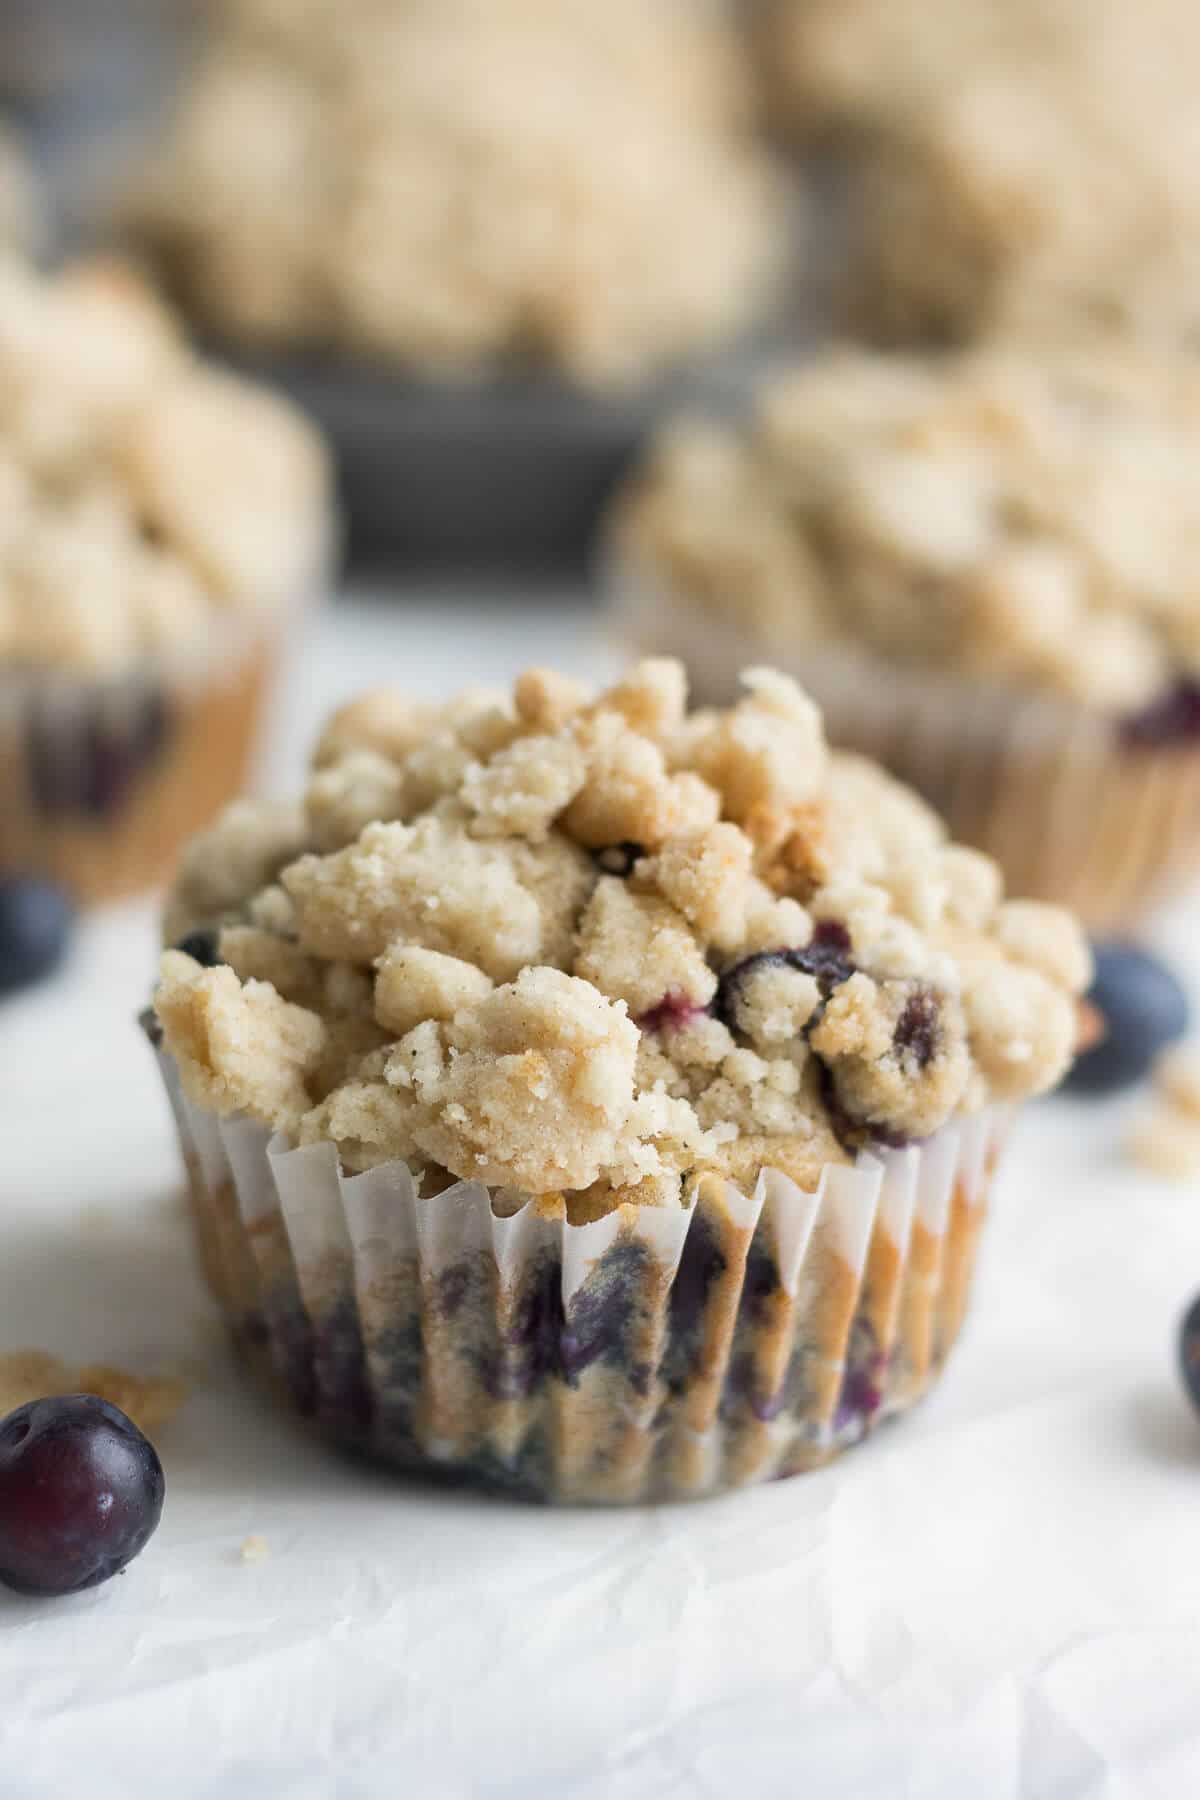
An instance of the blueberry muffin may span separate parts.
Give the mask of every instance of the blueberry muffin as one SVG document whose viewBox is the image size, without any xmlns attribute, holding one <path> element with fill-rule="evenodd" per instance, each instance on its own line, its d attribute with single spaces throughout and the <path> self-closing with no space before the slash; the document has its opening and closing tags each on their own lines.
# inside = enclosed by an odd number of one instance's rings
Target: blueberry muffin
<svg viewBox="0 0 1200 1800">
<path fill-rule="evenodd" d="M 1195 149 L 1194 75 L 1200 44 L 1200 16 L 1189 0 L 961 0 L 940 8 L 921 0 L 765 0 L 765 56 L 785 119 L 806 142 L 821 142 L 836 175 L 848 245 L 844 306 L 855 326 L 885 340 L 968 339 L 996 330 L 1072 332 L 1082 324 L 1115 326 L 1179 340 L 1194 338 L 1198 320 L 1194 272 L 1200 249 L 1200 176 Z"/>
<path fill-rule="evenodd" d="M 109 899 L 150 885 L 169 871 L 180 844 L 242 787 L 270 679 L 299 609 L 324 574 L 330 546 L 330 494 L 324 451 L 307 425 L 282 402 L 196 360 L 151 291 L 123 265 L 94 262 L 47 280 L 12 261 L 0 264 L 0 791 L 0 872 L 36 872 L 60 880 L 86 900 Z"/>
<path fill-rule="evenodd" d="M 640 0 L 621 0 L 598 11 L 588 0 L 412 0 L 398 9 L 360 0 L 351 10 L 320 0 L 289 8 L 271 0 L 236 0 L 179 106 L 166 154 L 137 203 L 141 234 L 182 300 L 211 328 L 235 343 L 271 348 L 314 345 L 426 371 L 479 372 L 517 362 L 545 367 L 588 386 L 619 384 L 734 335 L 756 319 L 767 299 L 781 235 L 774 175 L 748 128 L 750 82 L 737 41 L 703 0 L 648 7 Z"/>
<path fill-rule="evenodd" d="M 757 668 L 732 710 L 688 713 L 681 666 L 647 661 L 597 699 L 563 676 L 531 670 L 508 699 L 473 693 L 440 707 L 375 692 L 338 714 L 320 741 L 303 806 L 234 809 L 187 851 L 169 904 L 160 981 L 146 1025 L 158 1048 L 184 1146 L 204 1262 L 240 1342 L 272 1369 L 295 1405 L 344 1441 L 406 1467 L 439 1467 L 541 1498 L 589 1500 L 704 1493 L 813 1467 L 923 1395 L 959 1333 L 997 1152 L 1016 1104 L 1055 1085 L 1071 1062 L 1090 956 L 1073 919 L 1054 908 L 1003 899 L 996 867 L 950 842 L 932 812 L 867 761 L 828 753 L 817 709 L 787 676 Z"/>
<path fill-rule="evenodd" d="M 790 668 L 821 702 L 832 741 L 875 757 L 922 791 L 957 836 L 994 856 L 1017 891 L 1072 906 L 1098 927 L 1121 924 L 1185 882 L 1200 860 L 1200 610 L 1192 551 L 1200 526 L 1200 377 L 1189 360 L 1103 344 L 1035 355 L 1009 345 L 938 359 L 839 350 L 773 380 L 744 427 L 683 426 L 669 432 L 619 504 L 613 530 L 627 626 L 638 645 L 685 655 L 703 699 L 726 700 L 740 661 L 766 656 Z"/>
</svg>

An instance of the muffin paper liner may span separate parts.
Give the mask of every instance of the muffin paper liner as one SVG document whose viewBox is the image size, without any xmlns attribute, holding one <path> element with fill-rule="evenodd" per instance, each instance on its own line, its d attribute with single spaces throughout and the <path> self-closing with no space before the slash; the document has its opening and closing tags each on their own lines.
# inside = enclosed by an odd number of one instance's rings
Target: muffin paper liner
<svg viewBox="0 0 1200 1800">
<path fill-rule="evenodd" d="M 855 647 L 804 649 L 781 631 L 761 634 L 676 593 L 635 559 L 618 553 L 607 571 L 624 637 L 642 651 L 680 656 L 689 668 L 697 701 L 725 705 L 736 696 L 739 670 L 766 661 L 794 676 L 822 709 L 830 743 L 872 757 L 919 792 L 943 816 L 954 839 L 987 851 L 1004 869 L 1010 893 L 1069 906 L 1095 931 L 1122 926 L 1185 886 L 1200 868 L 1200 744 L 1139 745 L 1127 742 L 1110 717 L 1064 700 L 905 665 Z"/>
<path fill-rule="evenodd" d="M 284 630 L 295 629 L 303 614 L 297 605 L 280 618 L 219 622 L 187 658 L 163 658 L 128 673 L 76 677 L 63 673 L 0 671 L 0 872 L 38 873 L 59 881 L 87 902 L 114 899 L 153 885 L 170 869 L 179 846 L 244 786 L 270 688 L 284 652 Z"/>
<path fill-rule="evenodd" d="M 827 1165 L 811 1194 L 774 1169 L 764 1171 L 750 1195 L 714 1175 L 700 1179 L 691 1208 L 622 1207 L 595 1223 L 574 1226 L 520 1195 L 465 1181 L 423 1198 L 407 1165 L 396 1160 L 354 1177 L 342 1172 L 332 1143 L 300 1148 L 247 1118 L 220 1119 L 187 1099 L 170 1055 L 158 1056 L 182 1144 L 201 1258 L 237 1341 L 300 1412 L 345 1445 L 406 1469 L 441 1472 L 538 1501 L 614 1503 L 705 1495 L 821 1465 L 926 1393 L 961 1328 L 992 1176 L 1008 1120 L 1002 1108 L 954 1121 L 923 1146 L 860 1156 L 856 1167 Z"/>
</svg>

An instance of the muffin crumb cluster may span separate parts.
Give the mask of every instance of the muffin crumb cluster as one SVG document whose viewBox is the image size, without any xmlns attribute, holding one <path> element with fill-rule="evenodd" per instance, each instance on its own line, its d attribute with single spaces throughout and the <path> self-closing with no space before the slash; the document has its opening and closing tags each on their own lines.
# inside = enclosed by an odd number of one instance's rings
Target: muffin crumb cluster
<svg viewBox="0 0 1200 1800">
<path fill-rule="evenodd" d="M 596 1217 L 620 1203 L 673 1204 L 707 1171 L 750 1185 L 767 1166 L 811 1187 L 825 1163 L 852 1161 L 861 1148 L 924 1140 L 958 1113 L 1039 1093 L 1057 1082 L 1074 1053 L 1077 996 L 1091 977 L 1088 950 L 1067 914 L 1003 897 L 993 864 L 949 843 L 933 814 L 871 764 L 827 751 L 816 709 L 792 681 L 768 669 L 748 672 L 743 698 L 730 710 L 687 713 L 683 671 L 671 661 L 646 661 L 598 699 L 548 671 L 523 675 L 511 699 L 477 692 L 436 708 L 379 691 L 336 714 L 318 745 L 303 814 L 239 804 L 189 849 L 168 909 L 168 937 L 210 932 L 212 958 L 166 951 L 155 1006 L 190 1098 L 219 1114 L 244 1112 L 304 1143 L 334 1142 L 348 1171 L 403 1157 L 435 1189 L 454 1177 L 560 1200 L 572 1217 Z"/>
<path fill-rule="evenodd" d="M 327 458 L 315 434 L 285 402 L 194 357 L 167 312 L 129 266 L 95 259 L 45 279 L 14 260 L 0 259 L 0 665 L 109 674 L 161 654 L 202 655 L 221 619 L 249 612 L 262 615 L 303 595 L 323 568 L 330 532 Z"/>
<path fill-rule="evenodd" d="M 242 0 L 226 8 L 225 24 L 185 93 L 166 154 L 140 209 L 146 237 L 187 303 L 232 340 L 280 346 L 315 342 L 427 368 L 472 369 L 511 359 L 545 363 L 588 385 L 618 383 L 736 333 L 758 317 L 770 292 L 785 226 L 771 161 L 749 133 L 750 81 L 738 42 L 714 9 L 695 0 L 616 0 L 602 8 L 565 0 L 409 0 L 401 7 L 282 6 Z"/>
<path fill-rule="evenodd" d="M 1194 472 L 1200 448 L 1200 379 L 1185 362 L 1128 347 L 1090 345 L 1044 352 L 992 346 L 941 360 L 839 349 L 770 382 L 745 430 L 685 423 L 668 432 L 623 501 L 616 528 L 633 570 L 708 617 L 725 618 L 752 633 L 767 654 L 856 643 L 900 662 L 1051 693 L 1121 716 L 1141 715 L 1200 678 L 1200 613 L 1192 577 L 1193 547 L 1200 521 Z"/>
</svg>

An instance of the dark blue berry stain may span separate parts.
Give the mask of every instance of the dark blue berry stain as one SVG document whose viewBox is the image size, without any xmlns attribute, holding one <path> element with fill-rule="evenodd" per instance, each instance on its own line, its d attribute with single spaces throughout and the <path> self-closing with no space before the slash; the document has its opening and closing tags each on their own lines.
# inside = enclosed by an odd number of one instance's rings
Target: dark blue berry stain
<svg viewBox="0 0 1200 1800">
<path fill-rule="evenodd" d="M 641 1030 L 654 1033 L 680 1029 L 695 1018 L 707 1015 L 709 1008 L 693 1002 L 679 992 L 672 990 L 654 1007 L 636 1018 L 635 1022 Z"/>
<path fill-rule="evenodd" d="M 1200 743 L 1200 683 L 1185 680 L 1180 682 L 1156 703 L 1123 722 L 1121 729 L 1121 740 L 1127 748 L 1135 750 L 1160 749 L 1185 749 Z"/>
<path fill-rule="evenodd" d="M 162 756 L 171 735 L 170 713 L 163 693 L 150 689 L 131 702 L 118 719 L 97 703 L 70 719 L 51 709 L 34 711 L 28 723 L 26 750 L 28 777 L 34 805 L 44 816 L 78 815 L 101 821 L 112 817 L 126 803 L 138 778 Z"/>
<path fill-rule="evenodd" d="M 373 1402 L 368 1382 L 355 1302 L 352 1295 L 347 1295 L 333 1306 L 317 1326 L 313 1340 L 313 1365 L 319 1410 L 333 1428 L 359 1436 L 369 1429 L 373 1413 Z"/>
<path fill-rule="evenodd" d="M 886 1360 L 879 1346 L 874 1330 L 869 1321 L 859 1318 L 853 1326 L 847 1351 L 844 1377 L 834 1416 L 835 1431 L 842 1432 L 853 1428 L 868 1429 L 878 1415 L 883 1403 Z"/>
<path fill-rule="evenodd" d="M 175 944 L 174 948 L 190 957 L 204 967 L 216 967 L 220 962 L 219 947 L 219 933 L 213 929 L 198 929 L 188 933 Z"/>
<path fill-rule="evenodd" d="M 588 1368 L 600 1362 L 629 1374 L 633 1360 L 630 1340 L 639 1312 L 639 1301 L 647 1275 L 649 1254 L 644 1246 L 629 1240 L 612 1246 L 568 1303 L 560 1342 L 562 1377 L 573 1386 Z"/>
<path fill-rule="evenodd" d="M 472 1286 L 472 1270 L 466 1262 L 450 1265 L 437 1276 L 438 1306 L 443 1316 L 449 1321 L 453 1321 L 461 1311 Z"/>
<path fill-rule="evenodd" d="M 669 1342 L 664 1364 L 664 1378 L 672 1392 L 679 1392 L 687 1385 L 700 1352 L 704 1318 L 713 1288 L 726 1271 L 727 1261 L 712 1223 L 704 1210 L 698 1206 L 692 1217 L 669 1299 Z"/>
<path fill-rule="evenodd" d="M 906 1003 L 896 1027 L 894 1037 L 895 1046 L 914 1060 L 920 1070 L 925 1070 L 933 1061 L 937 1052 L 940 1022 L 940 1008 L 936 996 L 927 989 L 919 989 Z"/>
<path fill-rule="evenodd" d="M 562 1265 L 557 1255 L 545 1254 L 536 1260 L 516 1297 L 509 1322 L 495 1351 L 484 1354 L 483 1383 L 492 1397 L 501 1400 L 524 1399 L 535 1393 L 550 1376 L 561 1374 L 564 1315 L 562 1300 Z"/>
<path fill-rule="evenodd" d="M 713 1006 L 714 1014 L 732 1031 L 740 1030 L 739 1011 L 748 977 L 761 968 L 788 967 L 811 975 L 817 983 L 823 1001 L 854 974 L 855 966 L 851 957 L 852 943 L 846 927 L 836 921 L 822 921 L 817 926 L 808 946 L 801 948 L 789 948 L 758 953 L 734 965 L 722 975 Z"/>
</svg>

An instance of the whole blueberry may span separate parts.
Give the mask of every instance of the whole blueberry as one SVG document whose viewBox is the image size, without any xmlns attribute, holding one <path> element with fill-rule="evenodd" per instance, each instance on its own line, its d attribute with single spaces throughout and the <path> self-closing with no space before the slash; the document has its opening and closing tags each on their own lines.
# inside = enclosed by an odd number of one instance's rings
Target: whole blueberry
<svg viewBox="0 0 1200 1800">
<path fill-rule="evenodd" d="M 64 1595 L 95 1586 L 123 1570 L 143 1549 L 160 1521 L 165 1486 L 162 1468 L 154 1448 L 128 1417 L 110 1404 L 91 1395 L 74 1395 L 29 1402 L 0 1422 L 0 1582 L 27 1594 Z"/>
<path fill-rule="evenodd" d="M 1190 1305 L 1181 1323 L 1179 1331 L 1179 1352 L 1182 1377 L 1193 1405 L 1200 1413 L 1200 1295 Z"/>
<path fill-rule="evenodd" d="M 1096 976 L 1086 999 L 1098 1015 L 1102 1035 L 1094 1047 L 1082 1053 L 1065 1085 L 1075 1093 L 1100 1095 L 1114 1093 L 1145 1079 L 1162 1050 L 1187 1032 L 1189 1011 L 1186 994 L 1168 968 L 1151 954 L 1126 941 L 1095 945 Z"/>
<path fill-rule="evenodd" d="M 10 877 L 0 880 L 0 995 L 13 993 L 46 977 L 63 957 L 69 938 L 73 917 L 71 903 L 63 892 L 48 882 L 32 877 Z"/>
</svg>

